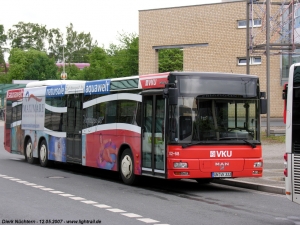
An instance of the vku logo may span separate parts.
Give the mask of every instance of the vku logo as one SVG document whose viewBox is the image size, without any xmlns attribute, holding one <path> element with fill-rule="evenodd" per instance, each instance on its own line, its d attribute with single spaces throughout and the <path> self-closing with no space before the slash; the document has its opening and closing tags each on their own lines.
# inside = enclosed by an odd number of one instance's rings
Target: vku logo
<svg viewBox="0 0 300 225">
<path fill-rule="evenodd" d="M 232 157 L 232 153 L 231 149 L 229 152 L 228 150 L 224 151 L 220 150 L 221 151 L 210 151 L 210 157 Z"/>
<path fill-rule="evenodd" d="M 156 79 L 147 79 L 145 82 L 145 86 L 155 86 L 156 84 Z"/>
</svg>

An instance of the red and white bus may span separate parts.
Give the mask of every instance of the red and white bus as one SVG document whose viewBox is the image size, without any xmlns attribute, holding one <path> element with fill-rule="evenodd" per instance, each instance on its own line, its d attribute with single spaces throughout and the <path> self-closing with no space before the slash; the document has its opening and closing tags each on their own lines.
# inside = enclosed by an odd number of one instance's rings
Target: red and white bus
<svg viewBox="0 0 300 225">
<path fill-rule="evenodd" d="M 164 73 L 91 81 L 40 81 L 27 84 L 26 88 L 7 91 L 7 98 L 5 128 L 5 149 L 9 152 L 24 155 L 29 164 L 39 160 L 40 166 L 47 166 L 53 161 L 72 163 L 115 171 L 119 171 L 125 184 L 133 184 L 138 176 L 143 175 L 169 179 L 194 179 L 200 182 L 209 182 L 213 179 L 247 177 L 261 177 L 263 169 L 262 148 L 260 140 L 260 113 L 266 113 L 266 99 L 261 98 L 262 94 L 259 89 L 259 80 L 257 76 L 236 74 L 187 72 L 170 72 Z"/>
<path fill-rule="evenodd" d="M 284 103 L 284 121 L 286 124 L 286 152 L 284 156 L 285 164 L 285 168 L 284 172 L 285 176 L 286 195 L 288 199 L 299 204 L 300 204 L 300 140 L 299 136 L 300 132 L 300 63 L 291 65 L 289 72 L 289 78 L 288 83 L 284 85 L 283 95 Z"/>
</svg>

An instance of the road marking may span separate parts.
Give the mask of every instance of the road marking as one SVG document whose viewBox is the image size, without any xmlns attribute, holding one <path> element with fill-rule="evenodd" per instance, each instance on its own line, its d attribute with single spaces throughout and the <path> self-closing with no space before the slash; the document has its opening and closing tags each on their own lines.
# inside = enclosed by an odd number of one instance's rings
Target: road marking
<svg viewBox="0 0 300 225">
<path fill-rule="evenodd" d="M 104 204 L 100 204 L 98 205 L 93 205 L 100 208 L 110 208 L 112 207 Z"/>
<path fill-rule="evenodd" d="M 21 180 L 17 178 L 10 177 L 6 175 L 0 174 L 0 177 L 23 184 L 36 188 L 38 188 L 41 190 L 48 191 L 52 193 L 60 195 L 64 197 L 69 197 L 70 199 L 77 200 L 81 200 L 82 203 L 89 204 L 95 206 L 99 208 L 105 209 L 111 212 L 118 213 L 123 213 L 119 215 L 122 215 L 131 218 L 135 218 L 140 221 L 146 223 L 157 225 L 171 225 L 169 224 L 155 224 L 153 223 L 158 223 L 159 221 L 149 218 L 139 218 L 144 216 L 132 213 L 125 213 L 126 211 L 121 209 L 115 208 L 111 208 L 113 207 L 103 204 L 97 204 L 97 202 L 89 200 L 87 200 L 84 198 L 76 196 L 49 188 L 26 181 Z"/>
<path fill-rule="evenodd" d="M 20 180 L 16 182 L 20 183 L 29 183 L 29 182 L 21 180 Z"/>
<path fill-rule="evenodd" d="M 60 194 L 61 196 L 68 197 L 74 196 L 75 195 L 67 194 Z"/>
<path fill-rule="evenodd" d="M 87 200 L 85 198 L 79 197 L 68 197 L 74 200 Z"/>
<path fill-rule="evenodd" d="M 25 185 L 32 186 L 36 185 L 37 184 L 31 183 L 24 183 Z"/>
<path fill-rule="evenodd" d="M 87 204 L 95 204 L 99 202 L 92 201 L 86 200 L 88 201 L 80 201 Z"/>
<path fill-rule="evenodd" d="M 49 191 L 52 193 L 57 194 L 61 194 L 65 192 L 57 191 Z"/>
<path fill-rule="evenodd" d="M 127 212 L 125 211 L 120 209 L 114 208 L 112 209 L 105 209 L 112 212 L 117 212 L 121 213 L 122 212 Z"/>
<path fill-rule="evenodd" d="M 51 191 L 55 189 L 47 188 L 39 188 L 42 190 L 47 191 Z"/>
<path fill-rule="evenodd" d="M 139 215 L 138 214 L 130 213 L 123 213 L 122 215 L 132 218 L 143 217 Z"/>
<path fill-rule="evenodd" d="M 160 222 L 149 218 L 140 218 L 142 219 L 137 219 L 137 220 L 147 223 L 155 223 Z"/>
</svg>

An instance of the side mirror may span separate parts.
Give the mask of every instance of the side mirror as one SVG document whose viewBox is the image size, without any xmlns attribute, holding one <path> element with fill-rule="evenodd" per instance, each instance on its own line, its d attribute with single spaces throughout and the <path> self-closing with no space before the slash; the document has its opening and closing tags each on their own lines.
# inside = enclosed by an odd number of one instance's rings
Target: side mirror
<svg viewBox="0 0 300 225">
<path fill-rule="evenodd" d="M 169 98 L 169 104 L 172 105 L 177 105 L 178 103 L 178 89 L 176 88 L 169 88 L 168 92 Z"/>
<path fill-rule="evenodd" d="M 283 90 L 282 93 L 282 98 L 283 100 L 287 100 L 287 90 Z"/>
<path fill-rule="evenodd" d="M 267 99 L 260 99 L 260 114 L 266 114 L 267 112 Z"/>
</svg>

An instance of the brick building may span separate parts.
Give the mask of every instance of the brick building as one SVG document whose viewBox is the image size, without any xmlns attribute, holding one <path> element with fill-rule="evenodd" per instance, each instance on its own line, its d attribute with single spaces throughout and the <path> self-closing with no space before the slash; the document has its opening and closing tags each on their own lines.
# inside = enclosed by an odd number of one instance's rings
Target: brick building
<svg viewBox="0 0 300 225">
<path fill-rule="evenodd" d="M 183 51 L 183 71 L 204 71 L 211 72 L 246 73 L 246 1 L 231 1 L 227 2 L 191 6 L 187 6 L 139 11 L 139 74 L 146 74 L 158 72 L 158 50 L 164 48 L 181 48 Z M 281 59 L 281 55 L 272 55 L 270 59 L 270 117 L 282 117 L 283 113 L 282 88 L 281 69 L 280 71 Z M 256 75 L 260 77 L 261 91 L 266 91 L 266 58 L 264 54 L 250 54 L 250 74 Z M 253 19 L 254 29 L 260 29 L 260 25 L 263 21 Z M 266 38 L 261 35 L 260 39 Z"/>
</svg>

